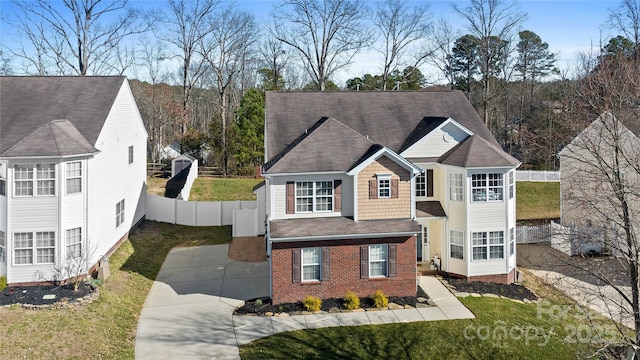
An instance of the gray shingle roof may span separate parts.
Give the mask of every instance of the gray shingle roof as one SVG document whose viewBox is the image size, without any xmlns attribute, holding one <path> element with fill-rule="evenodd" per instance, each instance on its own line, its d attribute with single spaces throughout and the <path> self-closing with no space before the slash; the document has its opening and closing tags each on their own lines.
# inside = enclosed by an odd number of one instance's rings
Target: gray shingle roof
<svg viewBox="0 0 640 360">
<path fill-rule="evenodd" d="M 0 78 L 0 155 L 51 121 L 57 119 L 67 119 L 77 130 L 88 143 L 94 146 L 116 97 L 126 78 L 122 76 L 92 77 L 43 77 L 39 76 L 25 77 L 6 76 Z M 51 156 L 62 150 L 51 148 Z M 41 155 L 43 149 L 38 149 Z M 65 153 L 71 149 L 64 149 Z"/>
<path fill-rule="evenodd" d="M 416 203 L 416 218 L 435 217 L 446 217 L 446 214 L 440 202 L 438 201 L 420 201 Z"/>
<path fill-rule="evenodd" d="M 499 147 L 487 141 L 483 138 L 476 135 L 472 135 L 464 140 L 458 145 L 441 156 L 438 162 L 444 164 L 453 166 L 470 168 L 477 167 L 491 167 L 516 166 L 520 164 L 520 161 L 505 152 Z"/>
<path fill-rule="evenodd" d="M 283 150 L 321 118 L 334 118 L 374 142 L 385 146 L 398 153 L 413 136 L 425 118 L 452 118 L 471 131 L 495 146 L 499 146 L 463 93 L 459 91 L 403 91 L 399 92 L 266 92 L 266 154 L 270 159 Z"/>
<path fill-rule="evenodd" d="M 42 156 L 62 156 L 95 153 L 97 151 L 76 128 L 69 120 L 52 120 L 25 137 L 11 147 L 0 153 L 0 156 L 7 157 Z"/>
<path fill-rule="evenodd" d="M 342 238 L 372 235 L 387 236 L 391 236 L 400 234 L 415 233 L 420 232 L 420 225 L 416 222 L 409 219 L 375 220 L 363 220 L 355 222 L 351 219 L 343 217 L 299 219 L 273 220 L 270 223 L 270 238 L 276 241 L 283 238 L 293 238 L 316 237 L 333 238 L 337 239 Z"/>
<path fill-rule="evenodd" d="M 282 151 L 265 164 L 263 173 L 301 172 L 348 171 L 371 149 L 374 143 L 362 135 L 335 119 L 329 118 L 322 118 L 305 131 Z"/>
</svg>

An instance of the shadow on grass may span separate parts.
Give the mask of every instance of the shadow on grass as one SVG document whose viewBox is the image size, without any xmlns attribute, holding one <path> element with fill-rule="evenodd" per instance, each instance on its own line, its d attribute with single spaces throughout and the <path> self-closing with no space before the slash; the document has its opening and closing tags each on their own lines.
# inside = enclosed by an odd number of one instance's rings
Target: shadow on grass
<svg viewBox="0 0 640 360">
<path fill-rule="evenodd" d="M 140 274 L 151 280 L 155 279 L 169 251 L 175 247 L 187 247 L 208 245 L 227 244 L 231 242 L 232 238 L 231 226 L 209 227 L 196 227 L 171 224 L 145 220 L 128 236 L 134 251 L 122 266 L 121 270 Z"/>
</svg>

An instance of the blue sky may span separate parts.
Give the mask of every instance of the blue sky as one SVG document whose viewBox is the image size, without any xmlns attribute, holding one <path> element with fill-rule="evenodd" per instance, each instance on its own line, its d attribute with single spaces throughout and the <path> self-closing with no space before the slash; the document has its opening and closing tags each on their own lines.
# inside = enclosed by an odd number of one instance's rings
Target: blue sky
<svg viewBox="0 0 640 360">
<path fill-rule="evenodd" d="M 563 69 L 570 69 L 574 63 L 578 52 L 587 51 L 593 46 L 596 51 L 601 39 L 604 41 L 617 34 L 602 26 L 606 23 L 609 9 L 614 8 L 619 4 L 619 0 L 525 0 L 519 2 L 521 10 L 529 15 L 528 20 L 523 24 L 522 29 L 530 30 L 538 34 L 544 41 L 548 43 L 551 51 L 560 55 L 559 67 Z M 378 54 L 374 51 L 367 51 L 356 57 L 354 64 L 345 72 L 338 75 L 338 83 L 347 78 L 367 73 L 380 73 L 380 65 L 376 58 Z M 428 1 L 424 0 L 409 0 L 410 4 L 423 5 L 428 5 L 433 18 L 443 17 L 448 19 L 455 27 L 463 31 L 465 25 L 462 19 L 452 11 L 451 4 L 455 1 L 445 0 Z M 262 22 L 268 20 L 272 8 L 280 2 L 276 0 L 238 0 L 238 6 L 255 14 L 257 21 Z M 130 0 L 134 6 L 145 8 L 162 7 L 167 2 L 155 0 Z M 1 9 L 5 15 L 11 7 L 9 0 L 0 0 Z M 8 42 L 7 29 L 3 23 L 2 34 L 2 41 Z M 455 0 L 458 5 L 464 7 L 467 1 Z M 426 72 L 434 71 L 427 67 Z"/>
</svg>

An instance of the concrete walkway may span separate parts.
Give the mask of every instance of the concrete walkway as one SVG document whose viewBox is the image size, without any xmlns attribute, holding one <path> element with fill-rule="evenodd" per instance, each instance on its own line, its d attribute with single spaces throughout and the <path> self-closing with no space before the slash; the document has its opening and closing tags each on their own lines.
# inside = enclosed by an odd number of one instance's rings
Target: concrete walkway
<svg viewBox="0 0 640 360">
<path fill-rule="evenodd" d="M 234 261 L 228 258 L 228 245 L 213 245 L 190 248 L 175 248 L 170 251 L 146 299 L 139 321 L 135 346 L 136 359 L 239 359 L 238 347 L 262 337 L 285 331 L 326 327 L 474 318 L 473 314 L 465 307 L 435 277 L 420 277 L 420 285 L 437 306 L 412 309 L 279 317 L 234 316 L 232 311 L 246 300 L 269 295 L 268 262 L 246 263 Z"/>
</svg>

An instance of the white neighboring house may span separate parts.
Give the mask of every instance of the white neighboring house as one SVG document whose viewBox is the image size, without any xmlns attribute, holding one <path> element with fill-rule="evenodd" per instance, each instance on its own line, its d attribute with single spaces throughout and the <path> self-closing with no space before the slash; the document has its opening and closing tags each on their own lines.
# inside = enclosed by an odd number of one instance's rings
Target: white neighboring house
<svg viewBox="0 0 640 360">
<path fill-rule="evenodd" d="M 124 76 L 104 77 L 0 77 L 0 210 L 0 276 L 6 276 L 9 284 L 22 284 L 53 280 L 56 275 L 55 268 L 82 257 L 88 258 L 88 265 L 96 264 L 104 255 L 109 256 L 126 237 L 131 228 L 143 219 L 145 213 L 147 133 L 127 80 Z"/>
</svg>

